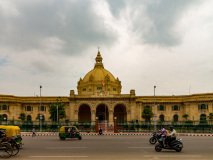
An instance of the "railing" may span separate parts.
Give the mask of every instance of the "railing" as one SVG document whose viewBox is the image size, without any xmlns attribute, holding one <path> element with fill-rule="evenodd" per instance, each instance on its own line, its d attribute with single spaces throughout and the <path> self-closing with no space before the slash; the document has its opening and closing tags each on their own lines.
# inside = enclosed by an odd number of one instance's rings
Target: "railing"
<svg viewBox="0 0 213 160">
<path fill-rule="evenodd" d="M 158 121 L 156 126 L 158 131 L 163 124 L 167 130 L 168 129 L 170 125 L 174 126 L 174 127 L 178 133 L 213 133 L 213 121 L 177 121 L 179 122 L 166 121 L 162 122 Z M 89 122 L 68 121 L 53 122 L 49 121 L 45 121 L 43 122 L 42 123 L 42 131 L 45 132 L 58 132 L 61 126 L 71 126 L 75 125 L 82 132 L 95 132 L 96 128 L 95 123 L 95 121 Z M 125 122 L 117 122 L 117 131 L 120 132 L 150 132 L 150 133 L 154 131 L 154 122 L 137 121 L 127 121 Z M 36 132 L 40 132 L 40 125 L 39 121 L 28 122 L 26 121 L 19 121 L 13 120 L 15 121 L 0 121 L 0 125 L 16 125 L 20 127 L 22 132 L 32 132 L 33 126 L 36 130 Z"/>
</svg>

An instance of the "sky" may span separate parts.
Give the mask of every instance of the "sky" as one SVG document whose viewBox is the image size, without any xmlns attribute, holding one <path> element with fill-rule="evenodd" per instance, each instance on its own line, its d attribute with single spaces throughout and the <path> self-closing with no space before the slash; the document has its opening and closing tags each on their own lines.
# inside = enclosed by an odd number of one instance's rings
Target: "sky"
<svg viewBox="0 0 213 160">
<path fill-rule="evenodd" d="M 212 8 L 213 4 L 213 0 L 179 0 L 177 1 L 167 0 L 54 0 L 0 0 L 0 95 L 35 96 L 40 95 L 40 85 L 42 85 L 41 96 L 69 96 L 70 90 L 74 90 L 77 95 L 77 82 L 94 68 L 95 59 L 99 48 L 105 68 L 121 81 L 122 89 L 121 94 L 129 94 L 131 89 L 135 89 L 136 96 L 152 96 L 154 93 L 154 86 L 156 86 L 155 95 L 184 95 L 204 93 L 213 93 L 213 12 Z"/>
</svg>

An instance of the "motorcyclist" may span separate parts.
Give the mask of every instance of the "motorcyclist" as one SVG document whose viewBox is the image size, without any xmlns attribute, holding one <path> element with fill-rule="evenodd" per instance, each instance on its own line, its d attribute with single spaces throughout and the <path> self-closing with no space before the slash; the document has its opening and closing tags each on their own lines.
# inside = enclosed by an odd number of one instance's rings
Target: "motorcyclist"
<svg viewBox="0 0 213 160">
<path fill-rule="evenodd" d="M 165 129 L 163 125 L 161 125 L 161 129 L 158 131 L 162 134 L 167 135 L 166 129 Z"/>
<path fill-rule="evenodd" d="M 102 133 L 102 128 L 100 127 L 99 131 L 99 135 L 103 134 Z"/>
<path fill-rule="evenodd" d="M 170 128 L 169 134 L 166 139 L 166 140 L 168 143 L 170 147 L 170 143 L 175 140 L 176 140 L 176 131 L 173 126 L 168 127 Z"/>
</svg>

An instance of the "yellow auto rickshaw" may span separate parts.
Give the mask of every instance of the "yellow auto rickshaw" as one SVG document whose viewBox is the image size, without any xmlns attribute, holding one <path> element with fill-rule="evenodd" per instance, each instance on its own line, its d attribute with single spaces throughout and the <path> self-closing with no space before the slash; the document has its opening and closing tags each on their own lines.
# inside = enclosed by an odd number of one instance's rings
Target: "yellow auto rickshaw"
<svg viewBox="0 0 213 160">
<path fill-rule="evenodd" d="M 82 138 L 82 136 L 81 136 L 79 131 L 76 126 L 62 126 L 60 129 L 59 137 L 61 140 L 65 140 L 67 138 L 78 138 L 80 141 Z"/>
<path fill-rule="evenodd" d="M 18 146 L 21 147 L 22 147 L 23 143 L 22 144 L 22 139 L 20 131 L 20 128 L 17 126 L 8 126 L 0 125 L 0 130 L 4 132 L 2 133 L 5 133 L 7 138 L 8 138 L 15 141 Z"/>
</svg>

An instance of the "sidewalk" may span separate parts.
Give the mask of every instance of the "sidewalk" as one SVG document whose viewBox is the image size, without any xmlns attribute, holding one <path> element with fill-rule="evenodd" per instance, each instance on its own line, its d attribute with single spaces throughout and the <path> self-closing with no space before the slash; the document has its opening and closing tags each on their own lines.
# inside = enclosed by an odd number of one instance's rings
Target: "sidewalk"
<svg viewBox="0 0 213 160">
<path fill-rule="evenodd" d="M 101 135 L 105 136 L 103 135 L 109 135 L 107 136 L 114 135 L 118 136 L 129 135 L 136 135 L 140 136 L 147 135 L 151 136 L 153 134 L 151 133 L 117 133 L 109 132 L 105 132 Z M 177 133 L 178 136 L 213 136 L 213 133 Z M 37 131 L 36 136 L 48 136 L 59 135 L 59 133 L 57 132 L 41 132 L 43 133 L 38 132 Z M 81 132 L 81 135 L 87 135 L 96 136 L 99 134 L 94 132 L 92 133 L 91 133 Z M 21 132 L 21 135 L 24 136 L 32 136 L 32 133 L 30 132 Z"/>
</svg>

